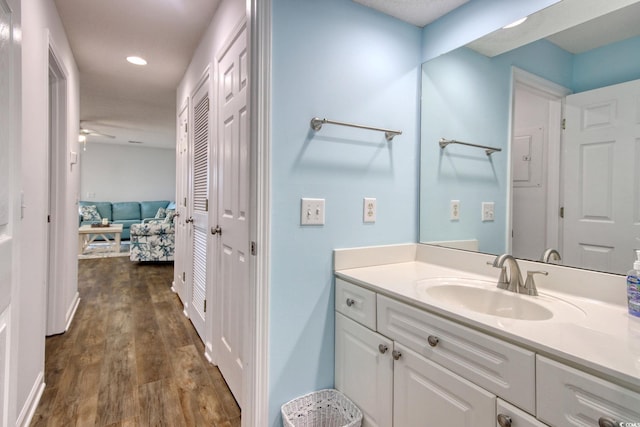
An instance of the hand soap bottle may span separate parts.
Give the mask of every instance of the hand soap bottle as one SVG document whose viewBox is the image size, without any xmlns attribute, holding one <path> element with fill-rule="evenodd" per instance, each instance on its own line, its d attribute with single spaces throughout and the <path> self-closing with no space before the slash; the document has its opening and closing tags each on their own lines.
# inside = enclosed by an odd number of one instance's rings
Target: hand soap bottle
<svg viewBox="0 0 640 427">
<path fill-rule="evenodd" d="M 634 262 L 633 269 L 628 272 L 627 277 L 627 286 L 628 308 L 628 313 L 634 316 L 640 317 L 640 250 L 636 250 L 636 261 Z"/>
</svg>

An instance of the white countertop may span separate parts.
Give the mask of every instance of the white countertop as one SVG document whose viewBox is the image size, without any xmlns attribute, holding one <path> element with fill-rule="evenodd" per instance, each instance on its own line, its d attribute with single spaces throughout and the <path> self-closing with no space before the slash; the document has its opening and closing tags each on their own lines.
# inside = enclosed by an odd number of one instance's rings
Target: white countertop
<svg viewBox="0 0 640 427">
<path fill-rule="evenodd" d="M 584 312 L 574 318 L 570 316 L 559 316 L 546 320 L 529 321 L 493 316 L 462 309 L 452 310 L 451 306 L 417 295 L 418 282 L 428 278 L 445 277 L 456 277 L 485 280 L 497 282 L 496 276 L 487 276 L 420 261 L 407 261 L 336 270 L 336 276 L 374 291 L 441 315 L 477 329 L 526 347 L 538 353 L 552 357 L 599 375 L 640 392 L 640 319 L 628 315 L 626 308 L 620 305 L 539 288 L 540 297 L 522 295 L 517 297 L 537 299 L 544 302 L 545 298 L 558 298 L 575 306 Z M 338 268 L 345 265 L 337 261 Z"/>
</svg>

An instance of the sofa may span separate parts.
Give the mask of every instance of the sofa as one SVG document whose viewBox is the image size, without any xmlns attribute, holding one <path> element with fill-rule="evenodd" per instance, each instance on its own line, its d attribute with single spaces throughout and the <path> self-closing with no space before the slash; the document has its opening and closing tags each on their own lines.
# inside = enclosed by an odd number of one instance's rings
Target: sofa
<svg viewBox="0 0 640 427">
<path fill-rule="evenodd" d="M 139 262 L 160 261 L 174 261 L 175 239 L 174 212 L 172 212 L 163 219 L 157 219 L 145 220 L 141 223 L 131 225 L 130 230 L 130 260 Z"/>
<path fill-rule="evenodd" d="M 123 224 L 123 230 L 121 235 L 121 239 L 126 240 L 130 239 L 130 229 L 131 225 L 140 223 L 145 219 L 154 218 L 160 209 L 175 209 L 175 204 L 169 201 L 163 200 L 158 201 L 126 202 L 105 202 L 83 201 L 79 201 L 79 225 L 83 225 L 101 221 L 102 218 L 107 218 L 110 223 L 119 224 Z M 93 209 L 90 206 L 95 206 L 97 213 L 92 216 Z"/>
</svg>

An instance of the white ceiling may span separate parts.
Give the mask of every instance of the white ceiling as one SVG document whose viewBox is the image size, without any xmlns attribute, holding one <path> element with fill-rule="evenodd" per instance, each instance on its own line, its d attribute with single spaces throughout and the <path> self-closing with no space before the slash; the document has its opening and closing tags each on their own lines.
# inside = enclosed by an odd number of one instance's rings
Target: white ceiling
<svg viewBox="0 0 640 427">
<path fill-rule="evenodd" d="M 546 38 L 571 53 L 579 53 L 616 41 L 622 40 L 640 34 L 640 9 L 638 0 L 563 0 L 530 16 L 523 24 L 513 28 L 498 30 L 479 39 L 467 46 L 488 57 L 492 57 L 540 39 Z"/>
<path fill-rule="evenodd" d="M 68 37 L 80 74 L 80 120 L 84 128 L 115 136 L 114 139 L 89 135 L 88 143 L 99 142 L 114 144 L 127 144 L 130 140 L 144 142 L 135 146 L 175 148 L 175 127 L 176 89 L 199 41 L 211 21 L 220 0 L 54 0 Z M 138 55 L 149 61 L 147 66 L 136 66 L 128 63 L 125 58 L 131 55 Z"/>
<path fill-rule="evenodd" d="M 417 26 L 423 27 L 456 8 L 468 2 L 470 0 L 352 0 L 356 2 Z"/>
</svg>

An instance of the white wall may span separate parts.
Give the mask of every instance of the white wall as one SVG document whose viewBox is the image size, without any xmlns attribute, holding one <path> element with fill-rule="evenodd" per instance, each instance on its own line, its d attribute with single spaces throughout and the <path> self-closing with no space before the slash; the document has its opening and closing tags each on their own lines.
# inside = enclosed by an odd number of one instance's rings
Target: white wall
<svg viewBox="0 0 640 427">
<path fill-rule="evenodd" d="M 176 161 L 175 149 L 146 148 L 135 146 L 115 145 L 107 143 L 93 143 L 88 141 L 86 151 L 80 151 L 80 200 L 107 201 L 125 201 L 168 200 L 175 201 Z"/>
<path fill-rule="evenodd" d="M 22 129 L 23 143 L 21 168 L 24 198 L 24 214 L 20 249 L 22 256 L 20 292 L 17 303 L 18 331 L 18 367 L 17 402 L 18 424 L 26 422 L 43 386 L 47 290 L 45 288 L 47 257 L 46 237 L 47 233 L 48 183 L 47 169 L 48 133 L 48 61 L 49 39 L 53 45 L 67 77 L 67 144 L 61 156 L 67 160 L 69 151 L 78 151 L 79 96 L 78 71 L 65 34 L 53 1 L 49 0 L 22 1 L 22 84 L 23 120 Z M 61 313 L 64 318 L 70 317 L 77 294 L 77 261 L 76 257 L 77 233 L 76 198 L 79 181 L 78 168 L 66 162 L 62 165 L 64 186 L 61 198 L 63 206 L 59 219 L 62 231 L 58 237 L 58 244 L 65 249 L 57 256 L 61 287 L 56 296 L 62 308 Z"/>
</svg>

